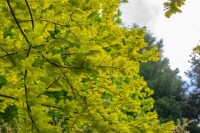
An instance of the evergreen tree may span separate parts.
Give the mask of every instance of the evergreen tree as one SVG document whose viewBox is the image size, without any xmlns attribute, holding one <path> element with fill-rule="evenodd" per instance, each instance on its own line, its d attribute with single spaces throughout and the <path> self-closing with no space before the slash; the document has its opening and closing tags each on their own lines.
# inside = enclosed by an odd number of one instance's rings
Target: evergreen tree
<svg viewBox="0 0 200 133">
<path fill-rule="evenodd" d="M 145 35 L 145 41 L 149 44 L 147 48 L 147 49 L 151 49 L 153 47 L 157 46 L 160 53 L 160 59 L 157 63 L 152 61 L 147 63 L 143 63 L 141 64 L 140 73 L 148 83 L 148 86 L 154 90 L 154 92 L 153 96 L 155 100 L 155 110 L 158 112 L 159 118 L 162 122 L 166 122 L 167 121 L 172 120 L 176 121 L 177 119 L 182 117 L 182 111 L 183 105 L 185 98 L 185 93 L 186 89 L 182 86 L 184 86 L 184 82 L 182 80 L 178 75 L 178 69 L 172 70 L 169 65 L 169 60 L 162 55 L 163 53 L 163 42 L 162 40 L 158 41 L 157 42 L 155 37 L 153 37 L 151 33 L 149 33 Z"/>
<path fill-rule="evenodd" d="M 190 87 L 191 89 L 188 96 L 187 101 L 185 105 L 184 112 L 184 116 L 191 120 L 193 120 L 193 122 L 191 123 L 189 128 L 192 133 L 199 133 L 200 131 L 200 127 L 196 126 L 200 123 L 200 118 L 197 117 L 200 116 L 200 58 L 199 47 L 198 45 L 195 49 L 194 47 L 194 52 L 192 53 L 190 62 L 191 64 L 191 70 L 187 72 L 186 71 L 186 75 L 190 78 Z"/>
</svg>

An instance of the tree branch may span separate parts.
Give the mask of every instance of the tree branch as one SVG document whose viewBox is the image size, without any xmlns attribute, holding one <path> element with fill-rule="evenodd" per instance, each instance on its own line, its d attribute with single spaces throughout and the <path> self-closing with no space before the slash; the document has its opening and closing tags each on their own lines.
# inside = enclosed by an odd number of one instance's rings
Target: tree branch
<svg viewBox="0 0 200 133">
<path fill-rule="evenodd" d="M 78 95 L 83 101 L 87 109 L 89 115 L 90 114 L 91 114 L 89 109 L 88 104 L 85 98 L 74 88 L 67 77 L 64 72 L 61 68 L 58 67 L 58 69 L 60 69 L 60 70 L 63 74 L 67 82 L 75 96 L 75 91 Z"/>
<path fill-rule="evenodd" d="M 101 66 L 94 66 L 92 67 L 103 68 L 115 69 L 122 70 L 127 69 L 123 67 L 110 66 L 103 66 L 99 65 Z"/>
<path fill-rule="evenodd" d="M 64 111 L 64 109 L 60 107 L 52 105 L 45 104 L 41 104 L 42 106 L 49 107 L 61 110 L 62 111 Z"/>
<path fill-rule="evenodd" d="M 0 97 L 2 97 L 14 100 L 19 100 L 16 98 L 11 96 L 0 94 Z"/>
<path fill-rule="evenodd" d="M 32 29 L 34 29 L 34 22 L 31 10 L 27 0 L 25 0 L 26 4 L 28 8 L 31 19 L 32 23 Z"/>
<path fill-rule="evenodd" d="M 7 3 L 9 7 L 11 13 L 17 25 L 20 30 L 20 31 L 24 37 L 25 39 L 28 43 L 29 45 L 30 43 L 30 42 L 23 31 L 18 21 L 14 12 L 10 3 L 10 0 L 7 0 Z"/>
<path fill-rule="evenodd" d="M 59 67 L 65 68 L 69 68 L 70 67 L 60 65 L 55 63 L 51 61 L 45 57 L 43 56 L 45 55 L 41 55 L 45 60 L 54 66 Z"/>
<path fill-rule="evenodd" d="M 87 68 L 82 66 L 78 67 L 74 67 L 64 66 L 57 64 L 51 61 L 45 57 L 43 56 L 45 55 L 41 55 L 45 60 L 54 66 L 59 67 L 57 68 L 62 68 L 75 69 L 87 69 Z"/>
<path fill-rule="evenodd" d="M 15 62 L 7 52 L 2 46 L 1 48 L 11 60 L 16 67 L 16 63 Z"/>
<path fill-rule="evenodd" d="M 38 132 L 40 132 L 40 131 L 37 126 L 35 122 L 32 117 L 31 110 L 28 100 L 28 89 L 26 83 L 26 82 L 28 71 L 29 70 L 25 69 L 24 78 L 24 85 L 25 95 L 26 103 L 28 114 L 29 117 L 32 123 L 35 127 Z M 33 47 L 31 46 L 30 46 L 27 52 L 27 59 L 29 57 L 31 48 Z"/>
<path fill-rule="evenodd" d="M 46 88 L 46 91 L 51 87 L 59 80 L 61 76 L 60 75 L 57 79 Z M 38 98 L 45 92 L 41 92 L 43 93 L 41 93 L 36 97 Z"/>
</svg>

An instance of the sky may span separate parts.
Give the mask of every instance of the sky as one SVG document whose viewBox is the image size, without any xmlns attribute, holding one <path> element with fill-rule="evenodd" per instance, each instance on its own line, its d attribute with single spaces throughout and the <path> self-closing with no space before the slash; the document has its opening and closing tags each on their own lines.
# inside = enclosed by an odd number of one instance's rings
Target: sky
<svg viewBox="0 0 200 133">
<path fill-rule="evenodd" d="M 182 80 L 188 80 L 184 73 L 185 72 L 190 69 L 190 63 L 188 62 L 190 59 L 190 54 L 192 53 L 192 49 L 199 44 L 200 36 L 200 14 L 199 16 L 200 10 L 199 6 L 200 4 L 200 0 L 186 0 L 186 4 L 182 7 L 182 13 L 175 14 L 169 19 L 164 16 L 163 3 L 168 0 L 129 0 L 129 3 L 123 4 L 121 6 L 123 24 L 131 26 L 134 22 L 135 23 L 142 27 L 142 26 L 146 26 L 149 31 L 157 38 L 157 40 L 163 39 L 164 43 L 164 56 L 170 60 L 170 68 L 174 69 L 178 68 L 180 71 L 179 75 L 184 79 Z"/>
</svg>

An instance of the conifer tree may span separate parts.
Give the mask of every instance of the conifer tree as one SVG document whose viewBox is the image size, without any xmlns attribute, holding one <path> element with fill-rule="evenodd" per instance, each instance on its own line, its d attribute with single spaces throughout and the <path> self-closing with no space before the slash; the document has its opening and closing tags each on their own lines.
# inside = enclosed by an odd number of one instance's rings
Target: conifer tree
<svg viewBox="0 0 200 133">
<path fill-rule="evenodd" d="M 159 118 L 161 122 L 165 122 L 171 120 L 175 121 L 179 118 L 182 118 L 182 110 L 184 106 L 186 87 L 185 89 L 185 84 L 182 80 L 177 74 L 179 73 L 178 69 L 173 70 L 170 68 L 169 61 L 166 57 L 163 56 L 163 42 L 162 40 L 158 41 L 156 41 L 156 39 L 151 33 L 147 33 L 145 36 L 145 40 L 148 44 L 148 47 L 144 48 L 146 49 L 150 49 L 153 47 L 157 46 L 160 53 L 160 59 L 157 63 L 152 61 L 147 63 L 142 63 L 140 69 L 140 73 L 144 78 L 150 88 L 154 90 L 154 94 L 153 95 L 155 102 L 155 110 L 158 112 Z"/>
<path fill-rule="evenodd" d="M 187 71 L 186 74 L 190 79 L 190 88 L 191 88 L 189 93 L 188 96 L 185 106 L 184 111 L 184 116 L 193 121 L 193 122 L 189 124 L 189 128 L 192 133 L 196 133 L 200 132 L 200 128 L 197 126 L 200 122 L 200 117 L 199 119 L 200 113 L 200 51 L 200 47 L 198 46 L 193 49 L 193 53 L 191 55 L 191 60 L 189 61 L 191 64 L 191 70 Z"/>
</svg>

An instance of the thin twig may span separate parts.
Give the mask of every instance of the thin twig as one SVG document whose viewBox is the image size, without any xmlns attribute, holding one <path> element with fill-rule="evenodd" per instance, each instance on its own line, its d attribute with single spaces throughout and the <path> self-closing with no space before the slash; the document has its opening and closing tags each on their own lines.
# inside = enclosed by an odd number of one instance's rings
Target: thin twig
<svg viewBox="0 0 200 133">
<path fill-rule="evenodd" d="M 49 107 L 61 110 L 62 111 L 64 111 L 64 109 L 60 107 L 52 105 L 45 104 L 41 104 L 42 106 Z"/>
<path fill-rule="evenodd" d="M 7 99 L 19 100 L 16 98 L 11 96 L 0 94 L 0 97 L 9 98 Z"/>
<path fill-rule="evenodd" d="M 80 115 L 78 116 L 77 116 L 73 123 L 71 127 L 71 132 L 73 128 Z"/>
<path fill-rule="evenodd" d="M 1 48 L 6 54 L 8 56 L 15 66 L 16 66 L 16 64 L 14 60 L 12 58 L 2 46 Z"/>
<path fill-rule="evenodd" d="M 53 65 L 57 67 L 68 68 L 70 67 L 67 66 L 63 66 L 55 63 L 46 58 L 44 55 L 41 55 L 46 61 Z"/>
<path fill-rule="evenodd" d="M 46 91 L 56 83 L 61 77 L 60 75 L 57 79 L 46 88 Z M 45 91 L 41 93 L 36 97 L 39 98 Z"/>
<path fill-rule="evenodd" d="M 67 77 L 64 72 L 61 68 L 58 67 L 58 69 L 60 69 L 60 70 L 63 74 L 67 82 L 74 94 L 75 94 L 75 91 L 78 95 L 83 101 L 87 109 L 89 115 L 90 114 L 91 114 L 89 109 L 88 104 L 85 98 L 74 88 Z"/>
<path fill-rule="evenodd" d="M 53 62 L 48 59 L 43 55 L 41 55 L 45 60 L 54 66 L 59 67 L 57 68 L 62 68 L 75 69 L 89 69 L 87 68 L 82 66 L 78 67 L 72 67 L 60 65 Z"/>
</svg>

